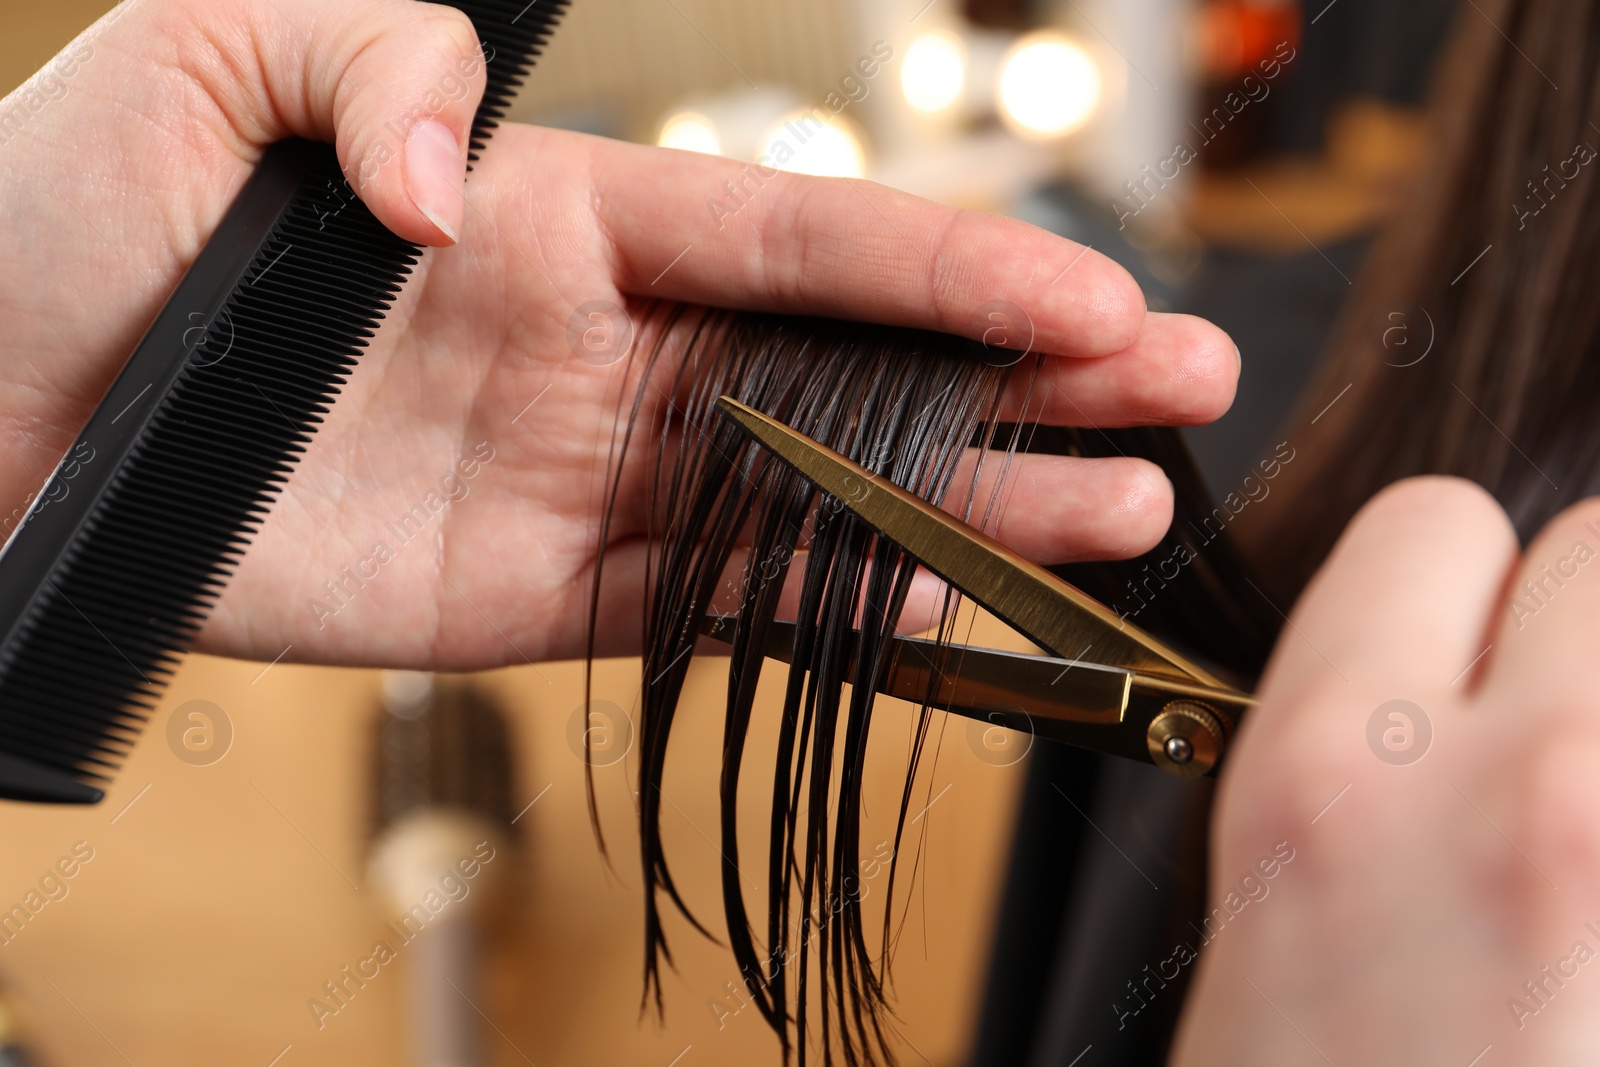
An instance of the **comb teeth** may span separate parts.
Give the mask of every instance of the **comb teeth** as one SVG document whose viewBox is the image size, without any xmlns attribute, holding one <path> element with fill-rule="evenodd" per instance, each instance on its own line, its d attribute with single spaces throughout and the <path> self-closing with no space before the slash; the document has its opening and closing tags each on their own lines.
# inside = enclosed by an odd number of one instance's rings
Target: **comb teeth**
<svg viewBox="0 0 1600 1067">
<path fill-rule="evenodd" d="M 546 44 L 557 23 L 569 5 L 569 0 L 479 0 L 475 2 L 454 2 L 450 3 L 470 15 L 484 43 L 494 50 L 488 61 L 486 90 L 474 121 L 469 146 L 469 161 L 477 161 L 490 133 L 504 117 L 512 100 Z"/>
<path fill-rule="evenodd" d="M 415 262 L 419 249 L 393 236 L 359 203 L 331 215 L 311 190 L 342 181 L 334 152 L 319 145 L 314 165 L 216 320 L 232 327 L 228 353 L 208 366 L 191 361 L 162 401 L 76 538 L 47 580 L 20 632 L 4 651 L 0 693 L 0 748 L 91 785 L 108 782 L 149 714 L 184 649 L 188 647 L 306 444 Z"/>
<path fill-rule="evenodd" d="M 356 199 L 336 196 L 345 183 L 332 147 L 317 145 L 300 148 L 306 171 L 207 329 L 230 335 L 225 356 L 186 360 L 110 472 L 99 470 L 75 483 L 58 471 L 43 495 L 65 500 L 74 489 L 93 496 L 52 565 L 22 579 L 31 590 L 0 650 L 0 798 L 95 802 L 127 753 L 267 512 L 416 262 L 421 249 L 394 236 Z M 487 90 L 473 126 L 469 158 L 475 160 L 565 8 L 567 0 L 486 1 L 454 4 L 472 17 L 490 57 Z M 39 542 L 63 517 L 59 512 L 13 538 Z M 14 554 L 15 542 L 0 559 L 16 568 L 38 557 L 33 544 Z M 48 511 L 37 501 L 25 524 Z"/>
</svg>

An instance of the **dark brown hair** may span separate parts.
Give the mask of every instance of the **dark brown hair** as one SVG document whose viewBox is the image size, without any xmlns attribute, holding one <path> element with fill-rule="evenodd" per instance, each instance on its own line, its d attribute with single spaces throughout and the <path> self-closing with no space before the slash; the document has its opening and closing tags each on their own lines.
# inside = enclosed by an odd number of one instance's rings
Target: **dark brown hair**
<svg viewBox="0 0 1600 1067">
<path fill-rule="evenodd" d="M 659 963 L 669 957 L 658 902 L 662 894 L 703 931 L 675 890 L 658 831 L 666 742 L 700 624 L 715 603 L 727 563 L 748 548 L 749 559 L 726 608 L 739 614 L 730 670 L 722 767 L 723 898 L 731 944 L 751 997 L 778 1035 L 786 1058 L 807 1059 L 808 991 L 820 1021 L 824 1063 L 838 1046 L 847 1064 L 891 1057 L 880 1025 L 891 918 L 872 944 L 848 879 L 859 857 L 860 775 L 872 701 L 865 685 L 841 697 L 849 663 L 878 668 L 913 569 L 908 559 L 756 450 L 712 412 L 714 397 L 726 391 L 936 500 L 949 492 L 971 507 L 972 485 L 951 485 L 954 461 L 974 443 L 1080 455 L 1136 455 L 1157 460 L 1174 480 L 1178 513 L 1161 546 L 1140 560 L 1062 568 L 1078 584 L 1108 604 L 1131 587 L 1151 588 L 1151 561 L 1181 557 L 1187 564 L 1160 580 L 1136 622 L 1248 679 L 1260 668 L 1281 622 L 1274 605 L 1292 601 L 1354 512 L 1384 484 L 1413 473 L 1457 473 L 1489 486 L 1527 537 L 1562 506 L 1600 490 L 1600 435 L 1589 431 L 1600 405 L 1600 301 L 1591 293 L 1600 265 L 1600 157 L 1600 7 L 1591 0 L 1482 0 L 1469 8 L 1439 82 L 1433 170 L 1373 253 L 1320 377 L 1287 439 L 1305 459 L 1287 469 L 1273 505 L 1253 509 L 1236 524 L 1251 552 L 1202 533 L 1212 506 L 1178 436 L 1170 430 L 1019 430 L 997 422 L 1003 375 L 954 337 L 775 316 L 673 310 L 666 325 L 689 337 L 681 362 L 653 349 L 644 372 L 677 400 L 660 426 L 627 421 L 621 448 L 656 448 L 646 629 L 640 777 L 641 850 L 646 882 L 646 989 L 660 1005 Z M 736 812 L 755 684 L 784 578 L 803 552 L 796 663 L 788 670 L 779 746 L 772 763 L 765 916 L 753 920 L 740 888 Z"/>
<path fill-rule="evenodd" d="M 779 1036 L 785 1056 L 807 1057 L 808 1003 L 816 1007 L 824 1063 L 840 1048 L 847 1064 L 891 1058 L 881 1027 L 892 908 L 870 941 L 861 906 L 861 781 L 873 702 L 869 685 L 842 691 L 856 664 L 870 677 L 887 667 L 885 638 L 892 635 L 916 565 L 797 474 L 766 456 L 712 406 L 725 393 L 794 426 L 930 500 L 954 497 L 970 504 L 975 483 L 951 485 L 968 443 L 994 436 L 1005 371 L 977 357 L 956 337 L 819 320 L 681 309 L 671 313 L 661 337 L 688 333 L 682 354 L 659 342 L 646 358 L 638 401 L 613 460 L 617 471 L 627 450 L 645 446 L 658 458 L 647 490 L 651 548 L 644 608 L 644 690 L 641 696 L 639 797 L 646 914 L 645 992 L 661 1004 L 659 966 L 670 954 L 660 915 L 661 896 L 705 933 L 675 887 L 661 839 L 662 784 L 673 717 L 705 618 L 715 609 L 735 614 L 721 771 L 722 886 L 729 941 L 749 996 Z M 798 562 L 801 573 L 794 662 L 788 669 L 777 749 L 755 783 L 769 794 L 765 914 L 752 915 L 743 892 L 737 817 L 752 708 L 784 582 Z M 673 397 L 659 426 L 638 423 L 646 389 Z M 921 741 L 912 750 L 895 842 L 898 857 Z M 748 552 L 740 578 L 726 579 L 729 562 Z"/>
<path fill-rule="evenodd" d="M 975 499 L 978 475 L 955 484 L 956 465 L 971 446 L 1003 465 L 1018 448 L 1089 456 L 1138 455 L 1163 463 L 1179 488 L 1179 521 L 1157 550 L 1160 559 L 1190 545 L 1193 562 L 1161 587 L 1139 624 L 1188 643 L 1249 675 L 1271 642 L 1273 626 L 1233 595 L 1241 565 L 1225 539 L 1195 539 L 1209 515 L 1202 486 L 1175 431 L 1060 430 L 998 421 L 1002 391 L 1010 380 L 1025 413 L 1037 358 L 995 354 L 959 337 L 827 320 L 679 308 L 668 313 L 642 367 L 636 400 L 620 425 L 608 514 L 619 506 L 623 455 L 642 448 L 656 459 L 646 483 L 649 530 L 640 727 L 639 807 L 645 895 L 645 993 L 661 1006 L 659 964 L 671 958 L 662 922 L 661 897 L 711 937 L 677 892 L 659 831 L 669 734 L 703 623 L 713 611 L 734 615 L 720 784 L 723 902 L 730 944 L 750 998 L 778 1035 L 784 1054 L 805 1063 L 813 1011 L 824 1064 L 839 1051 L 847 1065 L 893 1058 L 884 1034 L 886 972 L 892 944 L 895 875 L 929 716 L 925 708 L 912 743 L 891 855 L 883 928 L 869 939 L 857 879 L 861 862 L 861 778 L 874 701 L 870 684 L 842 691 L 853 670 L 870 679 L 887 667 L 886 639 L 894 633 L 916 564 L 797 474 L 762 453 L 712 406 L 725 393 L 795 427 L 913 491 L 984 523 L 997 504 L 1000 480 L 987 500 Z M 785 690 L 777 747 L 758 774 L 769 812 L 765 913 L 753 915 L 743 893 L 737 817 L 756 687 L 764 669 L 784 672 Z M 766 653 L 786 580 L 798 563 L 799 576 L 793 665 L 772 667 Z M 1073 567 L 1071 575 L 1106 600 L 1150 579 L 1132 562 Z M 645 403 L 651 392 L 672 398 L 665 407 Z M 650 407 L 662 408 L 659 424 L 641 421 Z M 742 574 L 725 577 L 742 553 Z"/>
<path fill-rule="evenodd" d="M 1412 474 L 1453 474 L 1479 481 L 1506 506 L 1525 539 L 1564 506 L 1600 491 L 1600 436 L 1591 429 L 1600 410 L 1600 297 L 1600 183 L 1600 8 L 1591 0 L 1483 0 L 1463 8 L 1456 38 L 1441 69 L 1432 116 L 1436 141 L 1430 170 L 1373 252 L 1322 369 L 1287 437 L 1305 458 L 1286 473 L 1283 493 L 1240 528 L 1274 594 L 1286 603 L 1298 594 L 1354 512 L 1383 485 Z"/>
</svg>

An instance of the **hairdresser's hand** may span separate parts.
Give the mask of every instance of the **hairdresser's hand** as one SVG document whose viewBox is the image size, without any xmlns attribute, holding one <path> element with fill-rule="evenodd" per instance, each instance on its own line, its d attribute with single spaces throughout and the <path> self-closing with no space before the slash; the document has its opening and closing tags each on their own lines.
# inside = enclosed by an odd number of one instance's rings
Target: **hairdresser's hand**
<svg viewBox="0 0 1600 1067">
<path fill-rule="evenodd" d="M 269 143 L 293 133 L 336 141 L 348 176 L 381 219 L 403 237 L 443 247 L 426 258 L 258 539 L 203 635 L 207 650 L 256 656 L 464 668 L 578 654 L 595 552 L 606 450 L 629 368 L 571 341 L 593 324 L 580 308 L 619 305 L 638 323 L 654 298 L 880 320 L 993 338 L 985 303 L 1007 299 L 1033 320 L 1008 322 L 1010 340 L 1050 352 L 1044 419 L 1098 425 L 1205 422 L 1229 405 L 1237 372 L 1236 350 L 1218 330 L 1191 319 L 1149 314 L 1130 276 L 1098 254 L 1016 222 L 943 208 L 869 184 L 775 175 L 758 188 L 741 163 L 514 125 L 500 130 L 462 198 L 464 135 L 483 86 L 484 66 L 468 21 L 456 11 L 409 0 L 131 0 L 0 107 L 0 320 L 6 324 L 0 367 L 1 514 L 21 505 L 60 456 Z M 1137 554 L 1169 523 L 1170 487 L 1148 463 L 1028 459 L 1000 533 L 1036 559 Z M 643 558 L 641 516 L 626 509 L 613 527 L 601 621 L 602 649 L 623 651 L 635 642 Z M 644 448 L 622 476 L 626 499 L 650 473 Z M 710 209 L 729 182 L 746 190 L 736 215 Z"/>
<path fill-rule="evenodd" d="M 1555 1067 L 1593 1063 L 1600 1040 L 1600 563 L 1600 501 L 1589 501 L 1556 518 L 1522 557 L 1505 513 L 1481 490 L 1455 480 L 1427 479 L 1391 487 L 1360 514 L 1293 614 L 1223 778 L 1213 851 L 1214 907 L 1224 908 L 1186 1010 L 1175 1067 L 1467 1064 Z M 1262 898 L 1229 918 L 1226 898 L 1281 841 L 1295 851 Z M 1389 707 L 1374 726 L 1374 710 L 1398 699 L 1416 705 Z"/>
</svg>

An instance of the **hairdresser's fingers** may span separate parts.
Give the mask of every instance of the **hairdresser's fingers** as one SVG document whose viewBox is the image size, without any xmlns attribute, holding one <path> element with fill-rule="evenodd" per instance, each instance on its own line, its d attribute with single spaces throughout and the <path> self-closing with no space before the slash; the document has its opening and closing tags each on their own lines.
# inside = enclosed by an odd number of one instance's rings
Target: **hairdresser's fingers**
<svg viewBox="0 0 1600 1067">
<path fill-rule="evenodd" d="M 712 598 L 709 615 L 737 615 L 745 592 L 753 592 L 770 582 L 783 580 L 778 602 L 773 617 L 780 622 L 790 622 L 798 617 L 807 553 L 796 552 L 790 565 L 782 571 L 742 553 L 736 554 L 724 570 L 721 583 Z M 919 569 L 914 576 L 896 624 L 896 633 L 904 635 L 924 634 L 938 627 L 949 604 L 948 585 L 927 569 Z M 704 636 L 695 644 L 697 655 L 726 656 L 731 654 L 732 627 L 717 629 L 718 636 Z"/>
<path fill-rule="evenodd" d="M 403 238 L 430 244 L 453 244 L 463 224 L 467 134 L 485 83 L 485 63 L 472 22 L 457 8 L 408 0 L 247 0 L 222 5 L 210 0 L 188 0 L 178 5 L 147 5 L 141 13 L 160 20 L 180 49 L 180 67 L 196 80 L 247 152 L 292 134 L 336 142 L 344 173 L 378 218 Z"/>
<path fill-rule="evenodd" d="M 1260 687 L 1258 704 L 1245 720 L 1224 773 L 1217 825 L 1233 842 L 1314 822 L 1321 810 L 1357 782 L 1351 803 L 1371 805 L 1384 795 L 1368 789 L 1366 780 L 1395 770 L 1378 750 L 1380 743 L 1402 756 L 1423 744 L 1416 756 L 1439 760 L 1468 751 L 1463 732 L 1473 727 L 1461 713 L 1470 683 L 1469 666 L 1482 650 L 1506 576 L 1519 550 L 1509 518 L 1483 489 L 1460 479 L 1433 477 L 1406 480 L 1384 490 L 1358 513 L 1288 619 Z M 1371 819 L 1384 823 L 1394 812 L 1387 805 L 1367 809 Z"/>
<path fill-rule="evenodd" d="M 943 506 L 1029 559 L 1043 564 L 1130 558 L 1154 548 L 1172 522 L 1173 488 L 1160 467 L 1145 460 L 1125 457 L 1094 459 L 1027 454 L 1007 457 L 1004 453 L 969 449 L 959 466 Z"/>
<path fill-rule="evenodd" d="M 1003 417 L 1020 421 L 1040 421 L 1053 425 L 1097 426 L 1196 425 L 1212 422 L 1226 412 L 1233 400 L 1240 370 L 1238 349 L 1221 329 L 1194 316 L 1150 313 L 1138 339 L 1128 348 L 1103 360 L 1046 359 L 1037 381 L 1030 375 L 1016 374 L 1008 387 Z"/>
<path fill-rule="evenodd" d="M 771 616 L 780 621 L 791 621 L 799 616 L 805 572 L 809 556 L 804 548 L 772 549 L 757 553 L 747 544 L 734 552 L 724 567 L 717 587 L 711 591 L 708 611 L 709 615 L 738 615 L 746 599 L 758 600 L 767 595 L 777 596 L 776 605 Z M 699 651 L 726 654 L 729 647 L 725 639 L 709 637 L 698 644 Z M 731 638 L 731 630 L 721 630 L 725 638 Z"/>
<path fill-rule="evenodd" d="M 942 507 L 1028 558 L 1045 565 L 1095 560 L 1132 558 L 1154 548 L 1172 522 L 1174 496 L 1171 484 L 1160 467 L 1146 460 L 1128 457 L 1083 458 L 1033 454 L 1007 455 L 1001 451 L 968 449 L 959 463 Z M 749 547 L 756 532 L 753 520 L 742 529 L 735 542 L 740 549 Z M 800 540 L 809 543 L 815 511 Z M 774 571 L 774 560 L 761 562 L 762 569 Z"/>
<path fill-rule="evenodd" d="M 951 590 L 948 584 L 932 572 L 920 567 L 913 579 L 897 622 L 896 632 L 903 635 L 927 634 L 937 629 L 945 619 L 952 603 Z"/>
<path fill-rule="evenodd" d="M 1542 709 L 1564 714 L 1581 707 L 1594 714 L 1595 650 L 1600 643 L 1600 500 L 1590 499 L 1568 509 L 1552 520 L 1534 541 L 1511 581 L 1506 601 L 1497 606 L 1496 627 L 1484 682 L 1484 698 L 1503 697 L 1502 706 L 1518 708 L 1519 715 L 1532 715 Z"/>
<path fill-rule="evenodd" d="M 1263 705 L 1253 716 L 1264 727 L 1276 716 L 1303 716 L 1307 709 L 1326 709 L 1329 716 L 1351 715 L 1352 701 L 1318 699 L 1319 695 L 1351 693 L 1363 716 L 1384 699 L 1408 699 L 1427 704 L 1429 696 L 1451 692 L 1488 643 L 1493 614 L 1502 602 L 1505 579 L 1519 552 L 1510 519 L 1488 493 L 1470 481 L 1431 476 L 1397 483 L 1375 497 L 1355 518 L 1293 612 L 1262 686 Z"/>
<path fill-rule="evenodd" d="M 1495 607 L 1495 629 L 1477 697 L 1488 721 L 1498 779 L 1474 794 L 1487 807 L 1498 806 L 1514 824 L 1506 829 L 1573 906 L 1590 916 L 1600 896 L 1600 836 L 1593 813 L 1600 802 L 1600 779 L 1594 771 L 1600 756 L 1600 712 L 1595 651 L 1600 640 L 1600 500 L 1590 499 L 1568 508 L 1551 521 L 1534 540 Z M 1551 908 L 1540 919 L 1540 932 L 1559 937 L 1572 917 Z M 1595 1017 L 1591 1006 L 1579 1016 Z"/>
<path fill-rule="evenodd" d="M 815 314 L 931 329 L 959 335 L 1071 356 L 1103 356 L 1126 349 L 1137 341 L 1146 315 L 1142 292 L 1127 271 L 1098 253 L 1016 220 L 951 208 L 864 181 L 807 177 L 706 155 L 590 140 L 593 194 L 602 227 L 610 237 L 618 287 L 629 293 L 730 307 Z"/>
<path fill-rule="evenodd" d="M 737 615 L 746 596 L 757 596 L 775 583 L 781 583 L 773 617 L 780 621 L 792 621 L 798 617 L 802 599 L 803 580 L 808 554 L 804 551 L 794 551 L 787 565 L 780 565 L 784 553 L 753 556 L 746 552 L 736 552 L 724 569 L 717 589 L 713 592 L 708 614 Z M 935 574 L 920 567 L 915 574 L 896 623 L 896 633 L 921 635 L 938 627 L 950 603 L 949 586 Z M 721 630 L 724 638 L 704 637 L 695 647 L 700 654 L 729 655 L 731 630 Z"/>
</svg>

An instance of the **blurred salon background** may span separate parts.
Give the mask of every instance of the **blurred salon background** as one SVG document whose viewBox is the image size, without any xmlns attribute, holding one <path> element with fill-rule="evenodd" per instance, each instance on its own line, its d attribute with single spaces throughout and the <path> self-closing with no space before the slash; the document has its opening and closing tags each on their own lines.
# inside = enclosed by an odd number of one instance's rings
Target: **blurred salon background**
<svg viewBox="0 0 1600 1067">
<path fill-rule="evenodd" d="M 640 1011 L 642 942 L 633 799 L 632 709 L 642 679 L 636 661 L 602 664 L 592 704 L 585 705 L 580 664 L 529 665 L 462 680 L 189 658 L 103 806 L 90 810 L 0 806 L 0 1031 L 38 1065 L 245 1063 L 260 1067 L 414 1063 L 416 1041 L 455 1043 L 479 1063 L 677 1067 L 778 1063 L 775 1038 L 741 994 L 731 956 L 674 918 L 664 1020 Z M 577 0 L 513 113 L 517 119 L 748 160 L 750 183 L 707 193 L 708 230 L 759 190 L 761 165 L 877 181 L 943 201 L 1017 216 L 1092 246 L 1129 266 L 1157 309 L 1200 313 L 1231 331 L 1245 368 L 1234 412 L 1190 437 L 1212 490 L 1226 494 L 1272 447 L 1351 288 L 1371 236 L 1429 152 L 1420 112 L 1435 56 L 1455 17 L 1483 17 L 1450 0 L 696 0 Z M 1093 893 L 1073 895 L 1068 870 L 1120 856 L 1152 865 L 1176 848 L 1131 811 L 1095 819 L 1049 795 L 1062 775 L 1094 783 L 1073 755 L 952 720 L 916 787 L 925 800 L 903 857 L 917 884 L 897 894 L 896 1030 L 902 1062 L 944 1066 L 1157 1063 L 1163 1029 L 1115 1026 L 1122 982 L 1072 967 L 1099 922 Z M 720 929 L 716 793 L 722 676 L 711 658 L 695 666 L 674 751 L 665 832 L 681 888 L 699 915 Z M 8 93 L 111 5 L 101 0 L 6 0 L 0 8 L 0 93 Z M 885 702 L 871 757 L 867 841 L 891 840 L 912 713 Z M 597 846 L 584 793 L 584 743 L 596 752 L 595 787 L 610 859 Z M 445 901 L 413 944 L 394 925 L 435 889 Z M 881 908 L 888 875 L 862 871 L 867 894 Z M 393 961 L 373 958 L 381 940 L 394 943 Z"/>
</svg>

